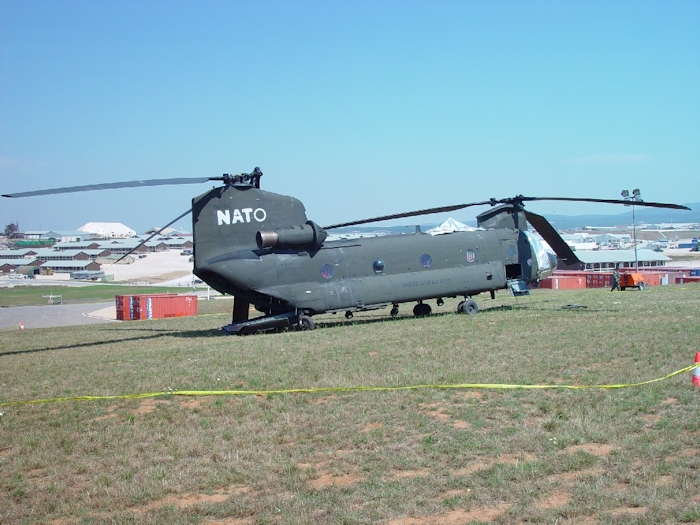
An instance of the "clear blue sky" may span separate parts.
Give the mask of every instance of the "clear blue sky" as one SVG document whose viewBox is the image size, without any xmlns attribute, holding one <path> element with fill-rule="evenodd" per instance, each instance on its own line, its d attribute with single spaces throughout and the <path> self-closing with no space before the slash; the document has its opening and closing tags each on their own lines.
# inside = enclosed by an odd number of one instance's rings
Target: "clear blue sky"
<svg viewBox="0 0 700 525">
<path fill-rule="evenodd" d="M 696 1 L 337 1 L 67 1 L 3 0 L 0 4 L 0 193 L 143 178 L 194 177 L 263 170 L 262 188 L 302 199 L 309 218 L 322 225 L 384 214 L 515 195 L 619 198 L 621 189 L 641 188 L 644 200 L 681 203 L 700 202 L 700 2 Z M 21 229 L 75 229 L 88 221 L 121 222 L 139 231 L 170 221 L 189 207 L 191 197 L 207 190 L 208 185 L 123 190 L 0 201 L 0 223 L 19 221 Z M 534 202 L 527 207 L 538 214 L 623 213 L 623 207 Z M 470 220 L 481 208 L 452 213 L 458 220 Z M 190 230 L 187 219 L 177 226 Z"/>
</svg>

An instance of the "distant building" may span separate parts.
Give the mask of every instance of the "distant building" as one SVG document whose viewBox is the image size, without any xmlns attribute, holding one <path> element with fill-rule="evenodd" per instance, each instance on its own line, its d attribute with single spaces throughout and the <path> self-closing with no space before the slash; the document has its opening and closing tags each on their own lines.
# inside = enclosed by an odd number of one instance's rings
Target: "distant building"
<svg viewBox="0 0 700 525">
<path fill-rule="evenodd" d="M 79 242 L 89 237 L 85 232 L 81 231 L 47 231 L 43 237 L 44 239 L 53 240 L 57 242 Z"/>
<path fill-rule="evenodd" d="M 128 238 L 133 237 L 137 234 L 135 231 L 120 223 L 112 223 L 90 222 L 79 228 L 81 232 L 89 234 L 91 238 L 107 239 L 118 238 Z"/>
<path fill-rule="evenodd" d="M 41 265 L 42 261 L 35 259 L 6 259 L 0 258 L 0 273 L 9 273 L 17 270 L 17 268 L 26 267 L 37 267 Z"/>
<path fill-rule="evenodd" d="M 160 232 L 160 227 L 153 227 L 151 228 L 150 228 L 143 233 L 146 235 L 150 235 L 158 233 L 163 236 L 168 236 L 178 232 L 175 228 L 169 227 L 165 228 L 161 231 Z"/>
<path fill-rule="evenodd" d="M 583 250 L 574 252 L 581 262 L 571 265 L 565 265 L 560 261 L 557 269 L 576 270 L 609 271 L 616 268 L 635 268 L 635 250 L 613 250 L 585 251 Z M 640 269 L 650 267 L 665 266 L 671 259 L 661 253 L 646 249 L 637 249 L 637 261 Z"/>
<path fill-rule="evenodd" d="M 51 268 L 56 273 L 69 273 L 77 271 L 97 271 L 101 270 L 101 264 L 95 262 L 91 260 L 89 261 L 79 261 L 74 260 L 70 261 L 50 261 L 44 262 L 41 266 L 41 268 Z"/>
</svg>

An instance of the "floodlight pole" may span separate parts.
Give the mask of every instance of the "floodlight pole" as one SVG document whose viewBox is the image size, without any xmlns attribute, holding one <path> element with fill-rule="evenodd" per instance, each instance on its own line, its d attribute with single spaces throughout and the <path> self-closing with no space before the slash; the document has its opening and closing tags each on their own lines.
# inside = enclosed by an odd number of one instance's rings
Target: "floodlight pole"
<svg viewBox="0 0 700 525">
<path fill-rule="evenodd" d="M 637 242 L 636 237 L 635 214 L 635 209 L 634 202 L 642 202 L 640 190 L 638 189 L 633 189 L 631 197 L 628 190 L 622 190 L 621 195 L 625 201 L 629 201 L 632 208 L 633 233 L 633 237 L 635 260 L 635 271 L 638 272 L 638 265 Z"/>
<path fill-rule="evenodd" d="M 632 209 L 633 229 L 633 240 L 634 244 L 635 262 L 635 271 L 639 272 L 638 271 L 638 266 L 637 245 L 636 233 L 635 220 L 635 208 L 633 203 L 632 205 Z"/>
</svg>

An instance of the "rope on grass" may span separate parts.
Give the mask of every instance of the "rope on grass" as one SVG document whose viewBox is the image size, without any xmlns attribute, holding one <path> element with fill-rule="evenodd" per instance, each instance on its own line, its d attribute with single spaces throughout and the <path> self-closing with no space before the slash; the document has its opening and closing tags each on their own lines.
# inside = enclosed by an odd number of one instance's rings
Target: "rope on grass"
<svg viewBox="0 0 700 525">
<path fill-rule="evenodd" d="M 78 401 L 91 401 L 125 399 L 140 399 L 167 396 L 218 396 L 247 395 L 262 396 L 282 394 L 313 393 L 332 393 L 365 391 L 369 392 L 414 390 L 423 389 L 539 389 L 577 390 L 592 389 L 616 389 L 637 387 L 666 380 L 678 375 L 700 368 L 699 362 L 664 376 L 636 383 L 597 385 L 518 384 L 500 384 L 478 383 L 452 384 L 425 384 L 405 386 L 391 386 L 387 387 L 373 386 L 327 387 L 267 390 L 236 390 L 204 391 L 188 390 L 152 392 L 148 393 L 104 396 L 91 396 L 61 397 L 0 403 L 0 407 Z"/>
</svg>

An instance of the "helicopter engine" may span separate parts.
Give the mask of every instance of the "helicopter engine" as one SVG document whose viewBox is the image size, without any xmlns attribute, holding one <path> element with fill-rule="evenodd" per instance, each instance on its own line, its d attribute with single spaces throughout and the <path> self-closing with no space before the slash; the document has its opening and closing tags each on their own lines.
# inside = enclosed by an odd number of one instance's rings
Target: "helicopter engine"
<svg viewBox="0 0 700 525">
<path fill-rule="evenodd" d="M 309 248 L 318 249 L 327 237 L 326 231 L 312 221 L 308 221 L 303 225 L 269 231 L 258 231 L 256 235 L 256 240 L 258 249 L 279 247 L 280 248 Z"/>
</svg>

